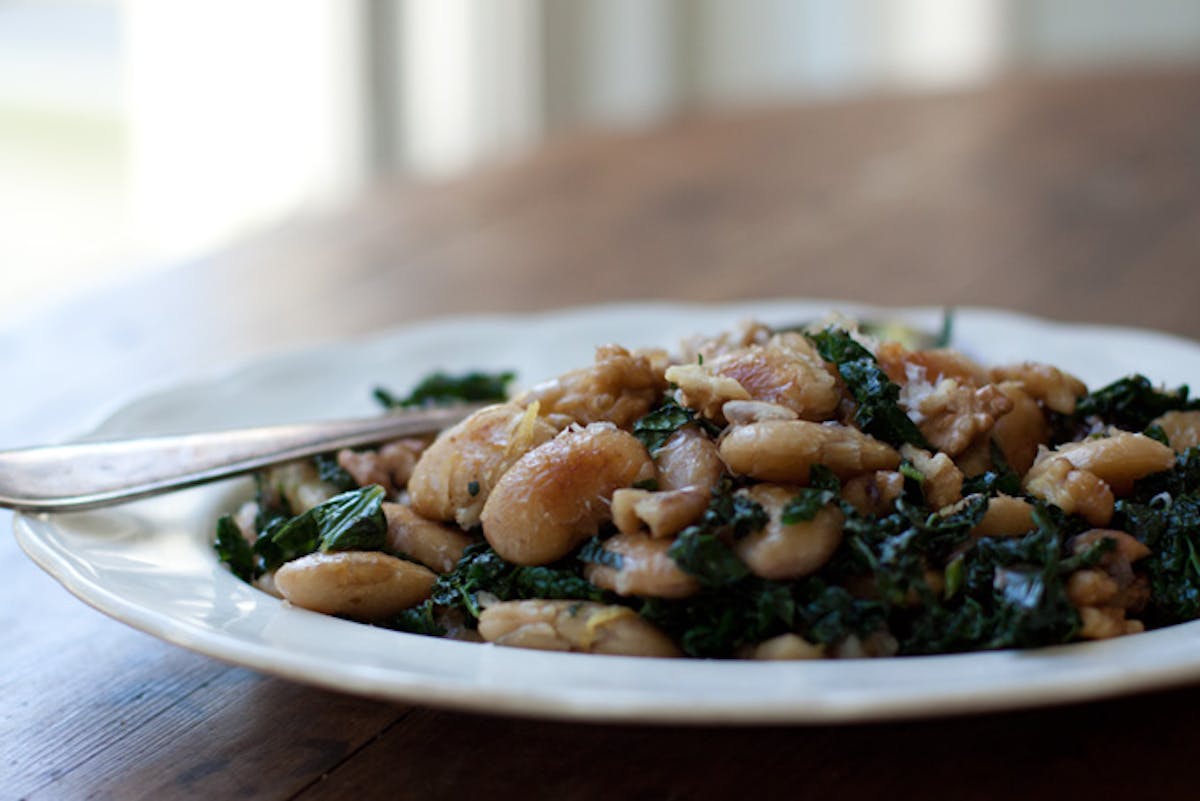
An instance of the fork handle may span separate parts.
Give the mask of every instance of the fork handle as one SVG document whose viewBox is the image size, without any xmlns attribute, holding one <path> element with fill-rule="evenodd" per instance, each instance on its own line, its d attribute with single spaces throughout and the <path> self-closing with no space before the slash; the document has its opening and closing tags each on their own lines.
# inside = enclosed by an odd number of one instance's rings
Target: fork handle
<svg viewBox="0 0 1200 801">
<path fill-rule="evenodd" d="M 257 470 L 266 466 L 348 447 L 361 446 L 402 437 L 434 434 L 481 408 L 482 404 L 466 404 L 457 406 L 398 413 L 363 419 L 311 422 L 211 432 L 49 446 L 0 451 L 0 506 L 27 512 L 56 512 L 88 510 Z"/>
</svg>

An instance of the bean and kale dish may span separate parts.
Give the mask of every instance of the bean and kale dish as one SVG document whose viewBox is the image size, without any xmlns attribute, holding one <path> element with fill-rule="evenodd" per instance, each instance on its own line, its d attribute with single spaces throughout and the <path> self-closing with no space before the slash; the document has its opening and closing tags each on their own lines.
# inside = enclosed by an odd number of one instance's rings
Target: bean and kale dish
<svg viewBox="0 0 1200 801">
<path fill-rule="evenodd" d="M 299 607 L 414 633 L 538 649 L 626 655 L 793 659 L 905 655 L 1032 647 L 1125 635 L 1200 617 L 1200 406 L 1183 387 L 1168 391 L 1137 374 L 1093 391 L 1059 367 L 1033 362 L 987 368 L 953 349 L 906 344 L 845 320 L 784 331 L 748 321 L 730 332 L 684 342 L 677 354 L 602 345 L 593 363 L 508 399 L 511 374 L 432 375 L 405 397 L 380 389 L 376 398 L 389 409 L 467 400 L 497 401 L 432 439 L 402 439 L 371 450 L 346 450 L 265 470 L 257 476 L 257 497 L 217 523 L 215 549 L 234 574 Z"/>
</svg>

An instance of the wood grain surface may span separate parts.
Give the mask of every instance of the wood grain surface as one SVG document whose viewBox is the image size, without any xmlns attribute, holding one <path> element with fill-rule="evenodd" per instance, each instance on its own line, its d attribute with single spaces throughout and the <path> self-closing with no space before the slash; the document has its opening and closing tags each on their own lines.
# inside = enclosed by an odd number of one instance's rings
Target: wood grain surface
<svg viewBox="0 0 1200 801">
<path fill-rule="evenodd" d="M 718 300 L 816 295 L 885 304 L 989 305 L 1065 319 L 1146 326 L 1200 339 L 1200 71 L 1017 80 L 977 93 L 768 109 L 687 121 L 639 135 L 588 135 L 557 142 L 524 160 L 439 186 L 381 185 L 335 216 L 298 221 L 217 254 L 0 324 L 0 359 L 7 376 L 0 416 L 0 448 L 59 439 L 78 433 L 121 403 L 155 386 L 227 369 L 256 356 L 450 313 L 529 310 L 624 299 Z M 73 599 L 4 539 L 0 550 L 0 799 L 347 798 L 727 798 L 742 795 L 852 798 L 1057 798 L 1099 794 L 1191 799 L 1200 796 L 1191 773 L 1200 688 L 1059 709 L 853 727 L 718 729 L 579 725 L 466 715 L 388 705 L 312 689 L 198 657 L 115 623 Z"/>
</svg>

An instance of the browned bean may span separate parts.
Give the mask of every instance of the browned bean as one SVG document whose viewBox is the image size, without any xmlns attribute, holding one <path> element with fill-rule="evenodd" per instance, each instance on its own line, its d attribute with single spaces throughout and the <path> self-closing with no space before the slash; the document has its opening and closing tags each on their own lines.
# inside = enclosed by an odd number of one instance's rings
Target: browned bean
<svg viewBox="0 0 1200 801">
<path fill-rule="evenodd" d="M 1078 469 L 1087 471 L 1104 480 L 1118 496 L 1126 494 L 1131 490 L 1135 481 L 1148 475 L 1166 470 L 1174 465 L 1174 453 L 1171 448 L 1156 440 L 1139 433 L 1118 431 L 1109 436 L 1090 438 L 1081 442 L 1061 445 L 1055 452 Z"/>
<path fill-rule="evenodd" d="M 700 590 L 696 579 L 682 570 L 668 554 L 673 541 L 665 539 L 655 539 L 645 534 L 617 534 L 604 542 L 604 549 L 619 560 L 619 567 L 597 564 L 588 564 L 583 574 L 592 584 L 624 596 L 630 595 L 667 598 L 683 598 L 694 594 Z"/>
<path fill-rule="evenodd" d="M 610 424 L 594 423 L 584 428 L 567 430 L 554 439 L 526 453 L 499 479 L 480 515 L 485 538 L 504 559 L 522 565 L 541 565 L 557 560 L 597 532 L 600 524 L 611 518 L 610 503 L 615 490 L 654 476 L 654 465 L 640 440 Z"/>
<path fill-rule="evenodd" d="M 385 502 L 382 507 L 388 523 L 388 547 L 392 550 L 410 557 L 441 574 L 453 570 L 466 547 L 473 542 L 472 538 L 457 529 L 423 518 L 408 506 Z"/>
<path fill-rule="evenodd" d="M 546 650 L 652 657 L 676 657 L 681 655 L 677 646 L 658 629 L 625 606 L 608 606 L 596 603 L 564 600 L 528 600 L 503 602 L 489 606 L 481 613 L 478 630 L 485 640 L 501 645 Z"/>
<path fill-rule="evenodd" d="M 786 524 L 781 519 L 783 508 L 795 495 L 795 489 L 772 484 L 759 484 L 740 491 L 762 506 L 770 520 L 762 530 L 750 533 L 734 545 L 734 551 L 756 575 L 770 579 L 796 579 L 810 574 L 821 568 L 832 556 L 841 542 L 844 517 L 836 505 L 830 504 L 819 510 L 812 520 Z"/>
<path fill-rule="evenodd" d="M 766 481 L 793 484 L 807 484 L 811 467 L 818 464 L 827 467 L 843 479 L 874 470 L 893 470 L 899 466 L 901 455 L 892 447 L 852 427 L 803 421 L 770 420 L 731 428 L 719 445 L 720 456 L 733 472 Z"/>
<path fill-rule="evenodd" d="M 552 438 L 558 432 L 555 426 L 538 416 L 539 408 L 536 403 L 526 408 L 513 402 L 482 409 L 440 435 L 422 455 L 414 469 L 408 485 L 412 506 L 423 517 L 433 520 L 454 521 L 462 528 L 469 529 L 478 524 L 481 511 L 493 487 L 507 469 L 526 452 Z"/>
<path fill-rule="evenodd" d="M 363 620 L 374 620 L 392 615 L 419 603 L 429 596 L 436 575 L 424 567 L 383 553 L 370 551 L 346 551 L 335 553 L 315 553 L 284 564 L 275 572 L 275 586 L 290 603 L 309 610 Z"/>
</svg>

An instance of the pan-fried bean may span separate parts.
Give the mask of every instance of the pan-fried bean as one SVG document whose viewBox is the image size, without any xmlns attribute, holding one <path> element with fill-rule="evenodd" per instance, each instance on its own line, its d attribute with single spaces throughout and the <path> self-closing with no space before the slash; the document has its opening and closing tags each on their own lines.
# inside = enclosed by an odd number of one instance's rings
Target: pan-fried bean
<svg viewBox="0 0 1200 801">
<path fill-rule="evenodd" d="M 535 401 L 540 403 L 542 415 L 566 415 L 575 423 L 611 422 L 622 428 L 626 428 L 651 409 L 667 385 L 663 374 L 665 367 L 656 353 L 632 353 L 618 345 L 606 345 L 597 349 L 595 363 L 535 387 L 519 400 L 523 405 Z"/>
<path fill-rule="evenodd" d="M 495 604 L 484 610 L 479 620 L 479 631 L 485 640 L 501 645 L 545 650 L 648 657 L 672 657 L 680 655 L 679 650 L 668 637 L 626 606 L 607 606 L 591 602 L 527 600 Z"/>
<path fill-rule="evenodd" d="M 1200 405 L 1183 391 L 1157 390 L 1148 378 L 1131 376 L 1088 394 L 1084 383 L 1059 367 L 1033 361 L 990 368 L 975 359 L 973 338 L 965 352 L 876 339 L 897 329 L 832 317 L 827 323 L 777 329 L 752 320 L 723 335 L 691 338 L 674 358 L 666 350 L 601 345 L 592 363 L 535 386 L 516 398 L 476 412 L 432 440 L 404 440 L 372 450 L 346 450 L 272 468 L 259 474 L 256 496 L 218 522 L 214 548 L 235 575 L 299 607 L 407 631 L 510 646 L 581 653 L 788 660 L 875 657 L 1046 645 L 1116 636 L 1200 618 L 1200 475 Z M 453 400 L 434 391 L 445 379 L 425 386 L 430 404 Z M 343 491 L 361 504 L 321 503 Z"/>
<path fill-rule="evenodd" d="M 1068 514 L 1078 514 L 1094 526 L 1105 526 L 1111 520 L 1114 508 L 1114 497 L 1111 487 L 1097 475 L 1084 469 L 1077 469 L 1069 459 L 1046 452 L 1038 459 L 1025 477 L 1024 488 L 1029 494 L 1055 505 Z"/>
<path fill-rule="evenodd" d="M 725 470 L 716 447 L 697 426 L 689 425 L 677 430 L 654 454 L 657 471 L 657 492 L 640 489 L 619 489 L 613 494 L 612 507 L 613 520 L 620 532 L 633 534 L 647 527 L 653 537 L 670 537 L 695 521 L 707 507 L 710 495 Z"/>
<path fill-rule="evenodd" d="M 316 553 L 284 564 L 275 572 L 275 586 L 286 600 L 297 606 L 314 611 L 366 620 L 379 619 L 410 608 L 428 597 L 435 578 L 434 574 L 424 567 L 380 552 L 347 551 L 338 553 Z"/>
<path fill-rule="evenodd" d="M 1000 494 L 990 498 L 984 516 L 971 532 L 974 537 L 1013 537 L 1025 535 L 1036 527 L 1033 518 L 1033 506 L 1025 499 Z"/>
<path fill-rule="evenodd" d="M 608 423 L 593 423 L 586 427 L 567 430 L 554 439 L 526 453 L 499 479 L 481 513 L 484 537 L 503 558 L 520 565 L 542 565 L 558 560 L 597 532 L 600 525 L 611 519 L 610 503 L 615 490 L 654 477 L 654 465 L 640 440 Z"/>
<path fill-rule="evenodd" d="M 466 530 L 478 524 L 483 507 L 492 489 L 506 471 L 526 452 L 551 439 L 557 432 L 555 426 L 539 416 L 539 406 L 535 403 L 526 407 L 511 403 L 482 409 L 440 435 L 421 456 L 408 483 L 412 506 L 420 514 L 429 519 L 455 522 Z"/>
<path fill-rule="evenodd" d="M 782 520 L 784 508 L 796 493 L 794 488 L 769 484 L 759 484 L 742 491 L 751 499 L 762 506 L 769 517 L 767 524 L 760 530 L 747 535 L 736 544 L 734 550 L 756 575 L 770 579 L 795 579 L 814 573 L 830 559 L 842 540 L 843 513 L 832 503 L 820 509 L 811 520 L 803 520 L 789 524 Z"/>
<path fill-rule="evenodd" d="M 731 428 L 720 443 L 719 452 L 726 464 L 734 473 L 769 482 L 808 484 L 811 467 L 818 465 L 824 466 L 840 477 L 845 478 L 875 470 L 892 470 L 899 466 L 901 456 L 894 448 L 852 427 L 834 424 L 823 424 L 799 420 L 771 420 Z"/>
<path fill-rule="evenodd" d="M 700 589 L 697 580 L 683 571 L 668 554 L 671 542 L 664 539 L 655 539 L 645 534 L 617 534 L 604 542 L 604 550 L 615 557 L 616 565 L 590 564 L 585 567 L 584 576 L 597 586 L 624 596 L 636 596 L 666 598 L 683 598 L 694 594 Z"/>
<path fill-rule="evenodd" d="M 1183 453 L 1189 448 L 1200 445 L 1200 411 L 1170 411 L 1152 421 L 1152 425 L 1156 425 L 1163 429 L 1173 450 L 1177 453 Z"/>
<path fill-rule="evenodd" d="M 458 529 L 422 518 L 407 505 L 385 502 L 382 506 L 388 525 L 388 549 L 412 558 L 439 573 L 446 573 L 454 568 L 466 547 L 472 543 L 473 539 Z"/>
<path fill-rule="evenodd" d="M 1056 453 L 1070 462 L 1074 467 L 1091 472 L 1109 484 L 1117 495 L 1127 495 L 1135 481 L 1148 475 L 1169 469 L 1174 464 L 1174 453 L 1170 447 L 1140 433 L 1117 431 L 1108 436 L 1092 437 L 1082 442 L 1065 444 L 1056 448 Z"/>
<path fill-rule="evenodd" d="M 1053 366 L 1032 362 L 1025 362 L 1020 364 L 993 368 L 990 372 L 992 380 L 998 383 L 1006 381 L 1014 381 L 1019 383 L 1024 392 L 1041 402 L 1050 410 L 1063 414 L 1070 414 L 1074 412 L 1077 399 L 1087 393 L 1087 386 L 1077 378 Z"/>
</svg>

